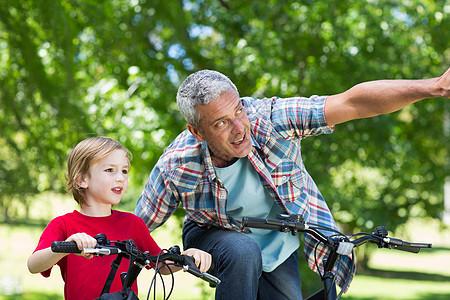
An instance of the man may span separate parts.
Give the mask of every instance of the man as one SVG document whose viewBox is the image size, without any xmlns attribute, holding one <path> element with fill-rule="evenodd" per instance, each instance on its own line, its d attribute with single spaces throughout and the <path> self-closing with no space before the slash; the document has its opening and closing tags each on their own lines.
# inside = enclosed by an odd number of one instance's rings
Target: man
<svg viewBox="0 0 450 300">
<path fill-rule="evenodd" d="M 300 280 L 298 269 L 298 238 L 281 232 L 255 229 L 242 231 L 240 221 L 243 216 L 274 218 L 277 213 L 299 214 L 308 222 L 336 227 L 329 210 L 315 183 L 305 169 L 300 152 L 300 140 L 308 136 L 332 133 L 334 125 L 354 119 L 369 117 L 398 110 L 414 102 L 425 98 L 450 96 L 450 68 L 441 77 L 421 80 L 382 80 L 359 84 L 340 94 L 331 96 L 303 98 L 269 99 L 240 98 L 237 88 L 224 74 L 204 69 L 191 75 L 180 85 L 177 96 L 177 104 L 187 123 L 187 129 L 176 138 L 161 157 L 151 173 L 146 186 L 137 204 L 135 213 L 143 218 L 151 231 L 166 221 L 180 203 L 186 211 L 186 218 L 183 229 L 183 246 L 199 248 L 213 255 L 213 266 L 217 275 L 223 281 L 216 288 L 216 299 L 301 299 Z M 314 258 L 316 254 L 320 270 L 326 251 L 310 236 L 305 234 L 304 251 L 310 267 L 317 272 Z M 337 271 L 339 286 L 346 288 L 354 274 L 353 263 L 345 256 Z"/>
</svg>

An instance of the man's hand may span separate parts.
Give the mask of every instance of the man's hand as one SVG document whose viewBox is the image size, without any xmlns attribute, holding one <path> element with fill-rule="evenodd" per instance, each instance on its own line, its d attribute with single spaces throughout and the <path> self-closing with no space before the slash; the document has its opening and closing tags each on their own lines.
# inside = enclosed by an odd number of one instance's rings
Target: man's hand
<svg viewBox="0 0 450 300">
<path fill-rule="evenodd" d="M 443 95 L 439 97 L 444 97 L 450 99 L 450 67 L 444 74 L 437 79 L 437 85 L 442 94 Z"/>
<path fill-rule="evenodd" d="M 194 248 L 189 248 L 181 253 L 181 254 L 191 256 L 195 259 L 195 263 L 202 273 L 203 272 L 207 272 L 211 265 L 212 261 L 212 256 L 208 253 L 204 251 Z"/>
</svg>

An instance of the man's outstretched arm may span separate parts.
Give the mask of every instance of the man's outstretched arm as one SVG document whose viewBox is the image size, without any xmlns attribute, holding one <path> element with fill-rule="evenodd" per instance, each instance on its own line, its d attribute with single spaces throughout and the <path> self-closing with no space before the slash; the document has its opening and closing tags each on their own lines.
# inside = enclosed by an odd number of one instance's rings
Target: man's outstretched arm
<svg viewBox="0 0 450 300">
<path fill-rule="evenodd" d="M 382 80 L 366 82 L 357 85 L 342 93 L 334 95 L 328 97 L 325 106 L 325 114 L 328 125 L 331 126 L 351 120 L 370 117 L 382 114 L 391 113 L 417 101 L 428 98 L 441 97 L 450 98 L 450 67 L 442 76 L 428 79 L 408 80 Z"/>
</svg>

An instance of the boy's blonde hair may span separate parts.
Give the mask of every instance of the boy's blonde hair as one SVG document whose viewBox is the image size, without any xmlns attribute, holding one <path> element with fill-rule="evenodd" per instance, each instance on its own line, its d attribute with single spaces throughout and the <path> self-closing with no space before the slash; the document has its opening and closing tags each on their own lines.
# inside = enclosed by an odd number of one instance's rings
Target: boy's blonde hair
<svg viewBox="0 0 450 300">
<path fill-rule="evenodd" d="M 69 155 L 67 163 L 67 192 L 72 193 L 76 202 L 82 207 L 85 203 L 84 189 L 79 186 L 80 181 L 88 174 L 91 165 L 97 161 L 103 158 L 115 150 L 125 150 L 129 162 L 132 158 L 131 152 L 117 141 L 114 139 L 107 137 L 93 137 L 84 140 L 77 144 Z"/>
</svg>

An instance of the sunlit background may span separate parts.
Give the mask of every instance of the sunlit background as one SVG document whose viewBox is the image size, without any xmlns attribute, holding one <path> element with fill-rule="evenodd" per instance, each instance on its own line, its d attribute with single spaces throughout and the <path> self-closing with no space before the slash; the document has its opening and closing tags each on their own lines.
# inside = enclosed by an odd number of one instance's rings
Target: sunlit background
<svg viewBox="0 0 450 300">
<path fill-rule="evenodd" d="M 377 79 L 426 78 L 439 76 L 450 66 L 450 4 L 448 0 L 287 1 L 279 0 L 258 1 L 76 0 L 2 0 L 0 11 L 0 231 L 5 240 L 0 245 L 0 291 L 5 299 L 60 299 L 62 292 L 59 271 L 53 272 L 51 280 L 27 273 L 25 263 L 45 225 L 57 215 L 76 209 L 75 203 L 65 193 L 65 171 L 66 157 L 73 146 L 86 137 L 104 135 L 118 139 L 133 152 L 130 188 L 118 208 L 131 212 L 155 162 L 167 146 L 186 126 L 177 109 L 175 95 L 180 82 L 194 71 L 207 68 L 220 71 L 231 78 L 243 96 L 272 97 L 327 95 L 341 92 L 360 82 Z M 448 261 L 450 197 L 450 103 L 444 99 L 427 99 L 393 114 L 339 124 L 333 134 L 305 139 L 302 144 L 305 163 L 344 232 L 369 231 L 378 225 L 386 225 L 390 231 L 412 240 L 433 242 L 437 248 L 418 256 L 429 269 L 410 270 L 418 261 L 410 256 L 390 260 L 371 247 L 358 252 L 358 278 L 367 282 L 355 299 L 376 299 L 382 285 L 390 291 L 413 291 L 407 294 L 399 292 L 397 299 L 449 299 L 450 268 L 438 268 Z M 179 211 L 168 227 L 155 231 L 156 240 L 166 246 L 178 243 L 183 212 Z M 302 280 L 306 295 L 316 288 L 315 275 L 306 273 Z M 192 299 L 210 298 L 208 288 L 196 288 Z M 429 293 L 414 292 L 410 286 L 425 286 Z"/>
</svg>

